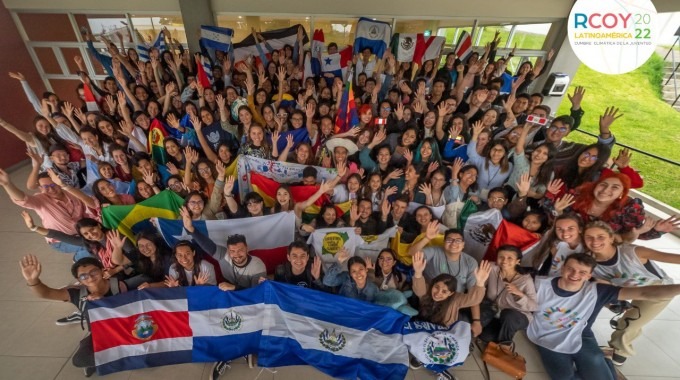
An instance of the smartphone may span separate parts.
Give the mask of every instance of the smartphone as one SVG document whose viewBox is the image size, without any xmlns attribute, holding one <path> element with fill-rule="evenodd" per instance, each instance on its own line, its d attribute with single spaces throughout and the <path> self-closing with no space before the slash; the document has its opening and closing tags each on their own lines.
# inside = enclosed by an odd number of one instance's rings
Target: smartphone
<svg viewBox="0 0 680 380">
<path fill-rule="evenodd" d="M 545 126 L 549 123 L 549 118 L 545 117 L 539 117 L 531 114 L 527 116 L 526 122 L 541 125 L 541 126 Z"/>
<path fill-rule="evenodd" d="M 376 118 L 375 121 L 375 125 L 386 125 L 387 121 L 387 118 Z"/>
</svg>

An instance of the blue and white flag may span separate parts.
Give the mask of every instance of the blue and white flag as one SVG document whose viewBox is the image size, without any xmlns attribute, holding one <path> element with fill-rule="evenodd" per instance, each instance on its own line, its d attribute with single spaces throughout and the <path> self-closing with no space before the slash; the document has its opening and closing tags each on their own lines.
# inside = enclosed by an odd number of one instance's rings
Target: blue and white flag
<svg viewBox="0 0 680 380">
<path fill-rule="evenodd" d="M 201 286 L 160 289 L 153 288 L 130 292 L 90 302 L 88 306 L 97 371 L 100 375 L 141 368 L 192 362 L 211 362 L 234 359 L 249 354 L 257 353 L 259 367 L 275 367 L 293 365 L 310 365 L 331 376 L 344 379 L 404 379 L 408 369 L 408 350 L 402 339 L 402 328 L 408 320 L 408 316 L 388 308 L 292 285 L 266 281 L 257 287 L 243 290 L 224 292 L 213 286 Z"/>
<path fill-rule="evenodd" d="M 201 35 L 199 43 L 208 48 L 225 52 L 229 52 L 232 47 L 232 38 L 234 34 L 233 29 L 206 25 L 201 25 Z"/>
<path fill-rule="evenodd" d="M 366 48 L 370 48 L 373 54 L 375 54 L 378 58 L 382 58 L 390 43 L 392 34 L 391 25 L 385 22 L 377 21 L 363 17 L 358 20 L 355 36 L 354 51 L 355 54 L 359 53 Z"/>
<path fill-rule="evenodd" d="M 161 53 L 166 50 L 165 40 L 163 31 L 160 31 L 157 37 L 151 45 L 147 44 L 143 42 L 137 45 L 137 49 L 140 61 L 147 62 L 150 60 L 150 49 L 154 48 L 158 49 Z"/>
<path fill-rule="evenodd" d="M 403 334 L 403 341 L 409 348 L 410 353 L 427 368 L 435 372 L 440 373 L 450 368 L 462 365 L 469 354 L 469 350 L 471 339 L 471 327 L 469 323 L 461 321 L 455 323 L 449 327 L 442 326 L 427 322 L 413 321 L 404 325 Z"/>
</svg>

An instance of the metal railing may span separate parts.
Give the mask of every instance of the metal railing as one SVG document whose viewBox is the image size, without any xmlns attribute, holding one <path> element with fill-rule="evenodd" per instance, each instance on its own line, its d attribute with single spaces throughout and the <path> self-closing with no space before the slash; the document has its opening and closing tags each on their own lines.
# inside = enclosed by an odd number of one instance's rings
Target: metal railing
<svg viewBox="0 0 680 380">
<path fill-rule="evenodd" d="M 668 163 L 677 167 L 680 167 L 680 162 L 674 161 L 670 159 L 653 154 L 639 149 L 628 145 L 617 142 L 613 144 L 620 146 L 649 157 L 663 162 Z M 575 130 L 579 132 L 593 137 L 598 137 L 598 135 L 593 133 L 577 129 Z"/>
<path fill-rule="evenodd" d="M 680 62 L 676 63 L 676 57 L 675 48 L 677 44 L 680 48 L 680 28 L 676 33 L 676 39 L 664 58 L 665 62 L 670 54 L 673 70 L 664 85 L 668 85 L 668 83 L 673 79 L 673 83 L 674 93 L 675 99 L 671 105 L 673 107 L 677 103 L 680 98 L 680 96 L 678 93 L 678 85 L 677 80 L 676 73 L 680 67 Z"/>
</svg>

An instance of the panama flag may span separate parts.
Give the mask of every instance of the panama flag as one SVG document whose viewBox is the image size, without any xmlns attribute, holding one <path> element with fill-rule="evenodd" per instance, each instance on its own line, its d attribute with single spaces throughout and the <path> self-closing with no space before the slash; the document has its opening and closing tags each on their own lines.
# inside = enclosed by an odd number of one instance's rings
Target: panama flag
<svg viewBox="0 0 680 380">
<path fill-rule="evenodd" d="M 245 236 L 248 244 L 248 250 L 251 255 L 259 257 L 265 264 L 269 273 L 273 273 L 275 267 L 286 260 L 287 247 L 294 240 L 295 228 L 295 214 L 291 212 L 283 212 L 275 214 L 257 217 L 223 220 L 193 221 L 194 228 L 209 238 L 217 245 L 226 249 L 226 243 L 228 236 L 235 234 L 241 234 Z M 170 247 L 182 240 L 192 240 L 191 236 L 183 227 L 182 221 L 158 218 L 156 225 L 158 230 Z"/>
<path fill-rule="evenodd" d="M 370 48 L 373 54 L 375 54 L 378 58 L 382 58 L 391 40 L 392 32 L 390 24 L 385 22 L 377 21 L 363 17 L 358 20 L 355 34 L 354 51 L 355 54 L 359 53 L 366 48 Z"/>
<path fill-rule="evenodd" d="M 347 65 L 348 61 L 352 61 L 353 55 L 352 45 L 350 45 L 341 50 L 337 53 L 331 54 L 326 54 L 322 55 L 321 66 L 321 71 L 324 73 L 332 73 L 336 77 L 345 78 L 347 70 Z"/>
<path fill-rule="evenodd" d="M 425 366 L 424 367 L 437 373 L 441 373 L 449 368 L 459 366 L 463 364 L 469 353 L 469 349 L 471 340 L 471 327 L 469 323 L 461 321 L 455 322 L 452 326 L 448 327 L 437 325 L 427 322 L 414 321 L 405 323 L 403 331 L 403 339 L 412 355 Z"/>
<path fill-rule="evenodd" d="M 467 31 L 463 31 L 462 35 L 460 37 L 457 45 L 454 52 L 459 59 L 464 62 L 473 51 L 472 48 L 472 42 L 471 35 Z"/>
</svg>

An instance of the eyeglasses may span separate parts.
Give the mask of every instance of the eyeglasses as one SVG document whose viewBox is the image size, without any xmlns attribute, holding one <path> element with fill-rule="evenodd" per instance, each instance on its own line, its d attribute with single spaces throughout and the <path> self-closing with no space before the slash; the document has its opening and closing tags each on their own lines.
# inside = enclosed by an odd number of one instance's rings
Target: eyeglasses
<svg viewBox="0 0 680 380">
<path fill-rule="evenodd" d="M 189 201 L 188 204 L 192 206 L 200 206 L 204 205 L 204 201 L 203 200 L 200 200 L 196 201 Z"/>
<path fill-rule="evenodd" d="M 559 127 L 555 125 L 552 125 L 548 128 L 550 129 L 557 130 L 562 133 L 563 133 L 567 132 L 568 128 L 566 127 Z"/>
<path fill-rule="evenodd" d="M 44 185 L 39 186 L 43 189 L 47 190 L 48 189 L 57 187 L 57 185 L 53 183 L 52 184 Z"/>
<path fill-rule="evenodd" d="M 86 281 L 90 279 L 100 275 L 101 274 L 101 270 L 99 269 L 93 269 L 93 270 L 87 273 L 82 273 L 77 276 L 78 280 L 82 282 L 82 281 Z"/>
<path fill-rule="evenodd" d="M 382 107 L 381 110 L 386 111 L 390 111 L 393 109 L 390 107 Z"/>
<path fill-rule="evenodd" d="M 445 242 L 447 244 L 458 244 L 463 243 L 463 239 L 457 238 L 455 239 L 446 239 Z"/>
<path fill-rule="evenodd" d="M 598 159 L 598 155 L 596 154 L 592 154 L 588 152 L 584 152 L 583 155 L 584 158 L 589 160 L 591 161 L 595 161 Z"/>
</svg>

